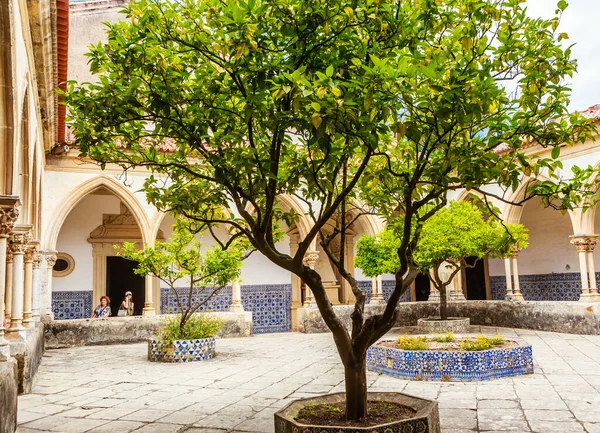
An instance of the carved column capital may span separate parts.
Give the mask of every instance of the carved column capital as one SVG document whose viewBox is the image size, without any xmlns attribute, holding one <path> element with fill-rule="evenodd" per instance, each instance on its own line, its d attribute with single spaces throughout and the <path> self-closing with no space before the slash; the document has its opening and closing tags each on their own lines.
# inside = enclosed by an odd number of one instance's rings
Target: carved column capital
<svg viewBox="0 0 600 433">
<path fill-rule="evenodd" d="M 570 243 L 573 244 L 578 252 L 593 252 L 596 245 L 598 241 L 598 235 L 583 235 L 579 236 L 570 236 L 571 238 Z"/>
<path fill-rule="evenodd" d="M 38 253 L 34 255 L 33 262 L 33 269 L 40 269 L 41 266 L 44 259 L 44 255 L 40 253 Z"/>
<path fill-rule="evenodd" d="M 511 255 L 509 256 L 514 258 L 518 257 L 519 253 L 521 250 L 520 246 L 514 245 L 510 248 Z"/>
<path fill-rule="evenodd" d="M 317 251 L 308 251 L 305 255 L 303 259 L 303 261 L 304 265 L 308 266 L 312 269 L 314 269 L 314 267 L 317 261 L 319 256 L 319 252 Z"/>
<path fill-rule="evenodd" d="M 0 208 L 0 237 L 8 237 L 11 233 L 18 218 L 19 214 L 19 210 L 13 207 L 9 208 Z"/>
<path fill-rule="evenodd" d="M 37 246 L 33 245 L 28 245 L 25 250 L 24 259 L 25 262 L 33 262 L 35 258 L 36 255 L 38 255 L 38 251 Z"/>
<path fill-rule="evenodd" d="M 56 263 L 57 259 L 57 255 L 54 253 L 46 253 L 45 259 L 46 259 L 47 264 L 48 268 L 53 268 Z"/>
<path fill-rule="evenodd" d="M 6 256 L 6 260 L 7 264 L 12 264 L 14 259 L 13 254 L 12 246 L 10 245 L 7 246 Z"/>
<path fill-rule="evenodd" d="M 13 233 L 10 238 L 11 246 L 14 254 L 24 254 L 28 248 L 28 244 L 31 240 L 31 234 L 28 232 L 24 233 Z"/>
</svg>

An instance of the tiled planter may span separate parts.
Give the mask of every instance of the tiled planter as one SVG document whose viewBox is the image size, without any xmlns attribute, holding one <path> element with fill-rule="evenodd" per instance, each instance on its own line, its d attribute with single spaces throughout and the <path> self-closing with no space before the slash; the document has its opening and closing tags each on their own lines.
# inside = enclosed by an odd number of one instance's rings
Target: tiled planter
<svg viewBox="0 0 600 433">
<path fill-rule="evenodd" d="M 510 348 L 499 348 L 473 352 L 459 351 L 428 350 L 420 351 L 407 351 L 400 349 L 374 345 L 369 348 L 367 354 L 367 368 L 372 371 L 383 373 L 404 379 L 415 380 L 472 381 L 487 380 L 502 377 L 533 373 L 532 347 L 528 345 L 521 345 Z"/>
<path fill-rule="evenodd" d="M 415 415 L 411 418 L 399 421 L 394 421 L 381 425 L 366 427 L 332 426 L 318 426 L 302 424 L 293 419 L 301 409 L 309 405 L 329 404 L 338 403 L 345 401 L 345 393 L 337 393 L 314 397 L 299 399 L 294 401 L 275 413 L 275 433 L 357 433 L 361 432 L 376 433 L 402 433 L 406 432 L 423 433 L 440 433 L 439 416 L 437 402 L 419 398 L 400 393 L 386 392 L 368 393 L 368 400 L 380 400 L 398 403 L 416 409 Z"/>
<path fill-rule="evenodd" d="M 148 341 L 148 360 L 155 362 L 173 362 L 178 363 L 207 360 L 212 359 L 215 355 L 215 337 L 192 340 L 176 340 L 172 343 L 154 339 Z"/>
<path fill-rule="evenodd" d="M 423 334 L 444 333 L 448 332 L 459 333 L 467 333 L 470 325 L 470 319 L 468 318 L 451 317 L 446 320 L 442 320 L 430 317 L 431 318 L 422 318 L 417 320 L 417 324 L 418 332 Z"/>
</svg>

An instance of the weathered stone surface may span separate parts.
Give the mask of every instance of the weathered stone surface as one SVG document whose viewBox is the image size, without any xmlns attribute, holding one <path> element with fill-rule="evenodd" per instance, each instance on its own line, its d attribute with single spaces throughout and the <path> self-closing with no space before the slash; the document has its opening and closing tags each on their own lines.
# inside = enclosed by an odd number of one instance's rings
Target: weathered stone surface
<svg viewBox="0 0 600 433">
<path fill-rule="evenodd" d="M 87 319 L 52 321 L 47 323 L 45 329 L 46 348 L 60 348 L 91 345 L 132 343 L 146 341 L 154 337 L 163 319 L 162 315 L 150 317 L 135 317 L 129 318 L 118 317 L 107 319 Z M 214 314 L 223 319 L 224 326 L 218 334 L 220 338 L 250 336 L 252 332 L 252 312 L 239 313 L 219 312 Z"/>
<path fill-rule="evenodd" d="M 10 341 L 11 351 L 11 356 L 17 361 L 18 369 L 18 387 L 19 393 L 27 393 L 31 392 L 32 384 L 44 352 L 44 332 L 42 324 L 38 324 L 35 328 L 28 329 L 24 340 Z"/>
<path fill-rule="evenodd" d="M 600 335 L 600 304 L 575 302 L 539 302 L 529 301 L 521 302 L 499 301 L 455 301 L 448 304 L 450 315 L 458 317 L 469 317 L 472 325 L 486 325 L 566 333 Z M 439 304 L 432 302 L 410 302 L 398 304 L 397 311 L 396 326 L 415 326 L 419 318 L 439 316 Z M 329 332 L 316 308 L 299 309 L 299 331 L 307 333 Z M 334 306 L 335 311 L 346 326 L 350 326 L 350 316 L 354 306 Z M 365 305 L 366 316 L 381 313 L 385 306 L 379 305 Z"/>
<path fill-rule="evenodd" d="M 16 430 L 17 422 L 17 397 L 18 393 L 17 370 L 17 362 L 13 357 L 8 360 L 0 363 L 0 433 L 12 433 Z"/>
</svg>

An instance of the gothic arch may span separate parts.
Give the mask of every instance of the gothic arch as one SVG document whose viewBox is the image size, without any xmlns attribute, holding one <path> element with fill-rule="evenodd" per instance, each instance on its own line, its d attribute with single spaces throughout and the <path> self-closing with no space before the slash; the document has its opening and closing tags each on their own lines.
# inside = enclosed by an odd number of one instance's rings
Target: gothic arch
<svg viewBox="0 0 600 433">
<path fill-rule="evenodd" d="M 48 231 L 45 236 L 44 248 L 48 250 L 55 250 L 60 231 L 68 215 L 79 202 L 83 198 L 100 187 L 104 187 L 117 196 L 129 209 L 136 220 L 141 232 L 144 245 L 148 245 L 152 243 L 150 225 L 144 209 L 139 202 L 126 187 L 112 178 L 102 175 L 76 186 L 73 190 L 68 193 L 66 198 L 58 208 L 58 211 L 52 222 Z"/>
</svg>

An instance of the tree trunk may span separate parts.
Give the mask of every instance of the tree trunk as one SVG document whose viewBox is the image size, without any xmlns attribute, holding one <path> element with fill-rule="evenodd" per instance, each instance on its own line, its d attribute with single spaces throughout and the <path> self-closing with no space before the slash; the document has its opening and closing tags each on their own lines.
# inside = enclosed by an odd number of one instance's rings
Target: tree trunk
<svg viewBox="0 0 600 433">
<path fill-rule="evenodd" d="M 351 421 L 363 419 L 367 416 L 367 391 L 366 368 L 366 357 L 364 356 L 359 359 L 360 364 L 354 365 L 345 365 L 346 406 L 346 419 Z"/>
<path fill-rule="evenodd" d="M 447 320 L 448 318 L 447 305 L 447 285 L 442 285 L 439 290 L 440 292 L 440 316 L 441 320 Z"/>
</svg>

